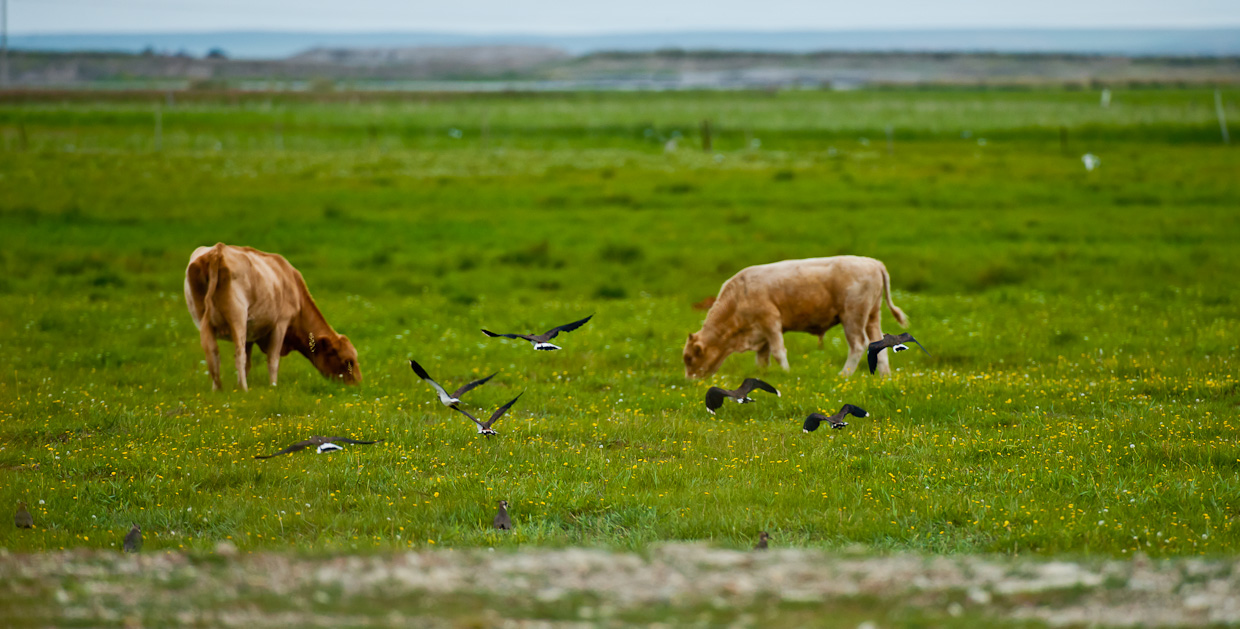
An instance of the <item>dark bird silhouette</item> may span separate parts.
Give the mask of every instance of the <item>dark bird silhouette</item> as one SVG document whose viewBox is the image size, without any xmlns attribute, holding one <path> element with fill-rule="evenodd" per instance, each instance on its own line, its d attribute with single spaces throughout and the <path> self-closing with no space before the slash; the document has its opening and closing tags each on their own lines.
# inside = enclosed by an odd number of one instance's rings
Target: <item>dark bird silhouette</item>
<svg viewBox="0 0 1240 629">
<path fill-rule="evenodd" d="M 895 352 L 900 352 L 909 349 L 904 343 L 911 342 L 915 343 L 928 355 L 928 351 L 909 333 L 903 333 L 896 335 L 888 334 L 884 334 L 882 339 L 869 344 L 867 356 L 868 364 L 871 374 L 874 374 L 877 366 L 878 355 L 882 350 L 890 347 Z"/>
<path fill-rule="evenodd" d="M 518 396 L 495 411 L 485 423 L 481 422 L 475 417 L 466 411 L 458 407 L 452 407 L 456 410 L 471 419 L 476 425 L 478 430 L 478 434 L 489 436 L 499 434 L 494 430 L 491 427 L 499 418 L 505 414 L 508 410 L 523 394 L 523 392 Z"/>
<path fill-rule="evenodd" d="M 512 522 L 507 510 L 508 504 L 506 500 L 500 500 L 498 503 L 498 511 L 493 520 L 493 527 L 502 530 L 512 530 Z"/>
<path fill-rule="evenodd" d="M 140 527 L 135 522 L 132 527 L 125 537 L 123 543 L 123 552 L 128 553 L 135 553 L 140 551 L 143 543 Z"/>
<path fill-rule="evenodd" d="M 15 526 L 18 528 L 33 528 L 33 518 L 31 514 L 27 509 L 27 506 L 25 502 L 18 502 L 18 507 L 15 516 Z"/>
<path fill-rule="evenodd" d="M 570 323 L 555 327 L 540 335 L 524 334 L 501 334 L 482 329 L 482 332 L 489 337 L 501 337 L 526 340 L 532 343 L 535 350 L 544 350 L 548 351 L 561 349 L 560 347 L 548 342 L 555 337 L 561 332 L 570 332 L 579 328 L 591 319 L 593 314 L 583 319 Z"/>
<path fill-rule="evenodd" d="M 850 414 L 856 417 L 863 418 L 868 416 L 868 412 L 861 408 L 850 404 L 844 404 L 838 412 L 832 415 L 827 416 L 817 412 L 811 413 L 806 419 L 803 425 L 803 432 L 807 433 L 815 431 L 823 421 L 828 422 L 831 428 L 840 429 L 849 424 L 843 421 L 843 417 Z"/>
<path fill-rule="evenodd" d="M 760 533 L 760 538 L 759 542 L 755 545 L 754 550 L 764 550 L 768 549 L 768 542 L 770 535 L 764 531 Z"/>
<path fill-rule="evenodd" d="M 708 410 L 712 414 L 722 405 L 725 398 L 731 398 L 740 403 L 749 403 L 754 401 L 747 395 L 756 388 L 781 396 L 780 392 L 771 385 L 761 380 L 753 378 L 747 378 L 738 389 L 732 390 L 723 389 L 719 387 L 710 387 L 705 396 L 705 404 Z"/>
<path fill-rule="evenodd" d="M 270 455 L 255 455 L 255 459 L 266 459 L 285 454 L 298 451 L 316 445 L 318 453 L 330 452 L 343 449 L 338 443 L 366 445 L 382 442 L 382 439 L 373 441 L 361 441 L 343 437 L 331 437 L 313 436 L 308 439 L 291 445 Z"/>
<path fill-rule="evenodd" d="M 450 395 L 444 388 L 431 378 L 424 368 L 411 358 L 410 363 L 411 367 L 417 376 L 428 383 L 436 390 L 439 399 L 445 406 L 452 407 L 456 407 L 460 402 L 460 396 L 476 387 L 485 383 L 495 376 L 498 372 L 492 374 L 484 378 L 470 382 L 462 386 Z"/>
</svg>

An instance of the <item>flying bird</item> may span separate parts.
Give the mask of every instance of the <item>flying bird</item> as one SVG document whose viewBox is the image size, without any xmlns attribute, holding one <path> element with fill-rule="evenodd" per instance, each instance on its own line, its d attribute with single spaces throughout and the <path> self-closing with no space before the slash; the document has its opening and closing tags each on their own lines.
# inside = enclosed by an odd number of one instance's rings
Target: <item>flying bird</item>
<svg viewBox="0 0 1240 629">
<path fill-rule="evenodd" d="M 17 510 L 15 514 L 15 526 L 18 528 L 33 528 L 33 518 L 31 514 L 27 509 L 26 503 L 19 501 Z"/>
<path fill-rule="evenodd" d="M 723 389 L 719 387 L 710 387 L 705 396 L 705 404 L 708 410 L 712 415 L 722 405 L 725 397 L 732 398 L 739 403 L 749 403 L 754 401 L 747 395 L 756 388 L 781 396 L 780 392 L 771 385 L 761 380 L 753 378 L 747 378 L 738 389 L 732 390 Z"/>
<path fill-rule="evenodd" d="M 465 393 L 485 383 L 495 376 L 498 372 L 492 374 L 484 378 L 470 382 L 462 386 L 450 395 L 444 388 L 431 378 L 424 368 L 414 360 L 409 360 L 411 367 L 417 376 L 431 385 L 436 391 L 441 402 L 446 406 L 455 408 L 460 402 L 460 397 Z"/>
<path fill-rule="evenodd" d="M 593 314 L 583 319 L 570 323 L 555 327 L 540 335 L 524 334 L 498 334 L 482 328 L 482 332 L 489 337 L 502 337 L 527 340 L 533 344 L 535 350 L 542 350 L 549 351 L 562 349 L 559 346 L 549 343 L 550 340 L 555 337 L 561 332 L 570 332 L 579 328 L 591 319 Z"/>
<path fill-rule="evenodd" d="M 869 415 L 867 411 L 851 404 L 844 404 L 839 411 L 832 415 L 827 416 L 817 412 L 811 413 L 806 419 L 803 425 L 803 432 L 808 433 L 815 431 L 823 421 L 827 421 L 832 429 L 840 429 L 849 424 L 843 421 L 844 416 L 851 414 L 856 417 L 863 418 Z"/>
<path fill-rule="evenodd" d="M 760 538 L 759 542 L 755 545 L 754 550 L 764 550 L 768 549 L 768 542 L 770 535 L 764 531 L 760 533 Z"/>
<path fill-rule="evenodd" d="M 911 342 L 916 344 L 928 355 L 928 351 L 909 333 L 902 333 L 897 335 L 888 334 L 884 334 L 882 339 L 869 344 L 867 357 L 870 373 L 874 375 L 877 365 L 878 355 L 882 350 L 890 347 L 895 352 L 900 352 L 909 349 L 904 343 Z"/>
<path fill-rule="evenodd" d="M 495 529 L 506 530 L 512 530 L 512 522 L 507 510 L 508 504 L 506 500 L 500 500 L 498 503 L 498 511 L 493 520 L 493 526 Z"/>
<path fill-rule="evenodd" d="M 338 443 L 366 445 L 382 442 L 382 439 L 373 441 L 361 441 L 343 437 L 331 437 L 313 436 L 308 439 L 291 445 L 270 455 L 255 455 L 255 459 L 268 459 L 276 456 L 301 450 L 316 445 L 318 454 L 344 449 Z"/>
<path fill-rule="evenodd" d="M 491 435 L 498 435 L 497 431 L 493 430 L 491 427 L 499 418 L 505 414 L 508 410 L 523 394 L 523 392 L 517 396 L 517 397 L 505 404 L 495 411 L 485 423 L 481 422 L 475 417 L 466 411 L 458 407 L 453 407 L 454 409 L 468 417 L 476 424 L 479 434 L 490 436 Z"/>
<path fill-rule="evenodd" d="M 134 523 L 129 531 L 124 538 L 123 543 L 123 552 L 128 553 L 135 553 L 141 550 L 143 541 L 139 525 Z"/>
</svg>

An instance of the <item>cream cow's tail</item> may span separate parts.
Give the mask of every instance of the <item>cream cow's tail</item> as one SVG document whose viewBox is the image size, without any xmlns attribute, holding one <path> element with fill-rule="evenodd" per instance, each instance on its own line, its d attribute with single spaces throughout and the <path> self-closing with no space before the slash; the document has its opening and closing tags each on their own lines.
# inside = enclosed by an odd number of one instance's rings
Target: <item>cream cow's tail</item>
<svg viewBox="0 0 1240 629">
<path fill-rule="evenodd" d="M 211 322 L 214 306 L 214 297 L 218 286 L 220 270 L 220 264 L 224 254 L 224 243 L 219 243 L 203 256 L 208 265 L 206 270 L 208 282 L 203 302 L 203 322 Z"/>
<path fill-rule="evenodd" d="M 890 288 L 890 277 L 885 265 L 882 267 L 883 287 L 886 300 L 892 314 L 898 323 L 903 327 L 908 327 L 908 319 L 902 310 L 895 305 L 892 299 Z"/>
</svg>

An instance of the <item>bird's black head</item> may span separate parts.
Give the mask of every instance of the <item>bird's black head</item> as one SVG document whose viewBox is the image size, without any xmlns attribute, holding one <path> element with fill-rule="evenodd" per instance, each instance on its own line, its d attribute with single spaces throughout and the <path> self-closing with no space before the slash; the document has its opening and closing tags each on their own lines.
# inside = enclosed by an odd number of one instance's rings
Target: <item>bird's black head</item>
<svg viewBox="0 0 1240 629">
<path fill-rule="evenodd" d="M 502 500 L 498 501 L 499 508 L 506 509 L 508 506 L 508 502 L 506 500 Z"/>
<path fill-rule="evenodd" d="M 760 539 L 764 541 L 769 540 L 770 536 L 767 532 L 763 531 L 761 532 L 760 533 Z"/>
</svg>

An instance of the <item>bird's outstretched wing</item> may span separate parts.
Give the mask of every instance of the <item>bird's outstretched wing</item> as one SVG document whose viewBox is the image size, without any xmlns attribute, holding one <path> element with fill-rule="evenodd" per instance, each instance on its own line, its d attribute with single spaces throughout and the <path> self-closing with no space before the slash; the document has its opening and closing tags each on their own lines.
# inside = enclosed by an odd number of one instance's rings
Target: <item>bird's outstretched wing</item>
<svg viewBox="0 0 1240 629">
<path fill-rule="evenodd" d="M 823 420 L 828 418 L 824 415 L 815 411 L 807 417 L 803 424 L 803 432 L 809 433 L 815 431 Z"/>
<path fill-rule="evenodd" d="M 867 360 L 870 373 L 875 374 L 878 361 L 878 353 L 885 348 L 881 341 L 877 341 L 868 345 Z"/>
<path fill-rule="evenodd" d="M 451 396 L 458 399 L 465 393 L 480 385 L 484 384 L 499 373 L 495 372 L 487 377 L 473 381 L 457 389 Z"/>
<path fill-rule="evenodd" d="M 851 404 L 844 404 L 839 411 L 839 416 L 843 416 L 849 414 L 859 418 L 869 417 L 869 413 L 861 408 Z"/>
<path fill-rule="evenodd" d="M 515 402 L 522 396 L 524 392 L 522 392 L 515 398 L 502 406 L 494 412 L 484 426 L 484 428 L 490 428 L 500 417 L 504 415 Z"/>
<path fill-rule="evenodd" d="M 914 338 L 909 333 L 905 333 L 902 335 L 906 337 L 905 342 L 910 341 L 918 345 L 918 347 L 922 349 L 924 353 L 925 353 L 929 356 L 929 352 Z"/>
<path fill-rule="evenodd" d="M 570 332 L 579 328 L 591 319 L 593 315 L 590 315 L 583 319 L 555 327 L 544 333 L 548 341 L 553 338 L 561 332 Z"/>
<path fill-rule="evenodd" d="M 340 443 L 360 445 L 367 445 L 385 441 L 383 439 L 368 441 L 356 440 L 345 437 L 332 437 L 327 440 L 328 443 Z"/>
<path fill-rule="evenodd" d="M 705 398 L 705 405 L 710 413 L 714 414 L 715 410 L 722 406 L 724 400 L 730 392 L 718 387 L 710 387 L 706 393 Z"/>
<path fill-rule="evenodd" d="M 526 335 L 514 334 L 505 334 L 495 333 L 485 329 L 480 330 L 486 335 L 490 337 L 503 337 L 513 339 L 530 340 Z"/>
<path fill-rule="evenodd" d="M 754 378 L 747 378 L 742 384 L 738 391 L 741 396 L 745 396 L 755 389 L 763 390 L 774 394 L 781 397 L 780 392 L 773 386 L 761 380 Z"/>
<path fill-rule="evenodd" d="M 470 419 L 478 428 L 479 432 L 480 432 L 488 428 L 471 414 L 464 410 L 458 407 L 452 407 L 453 409 L 458 411 Z"/>
<path fill-rule="evenodd" d="M 311 439 L 309 440 L 305 440 L 291 445 L 270 455 L 257 455 L 253 458 L 260 459 L 266 459 L 281 455 L 298 451 L 310 446 L 321 445 L 315 440 Z"/>
<path fill-rule="evenodd" d="M 413 370 L 418 377 L 431 385 L 439 394 L 441 398 L 445 398 L 458 397 L 456 396 L 449 396 L 444 388 L 431 378 L 424 368 L 415 361 L 411 359 L 409 362 Z"/>
</svg>

